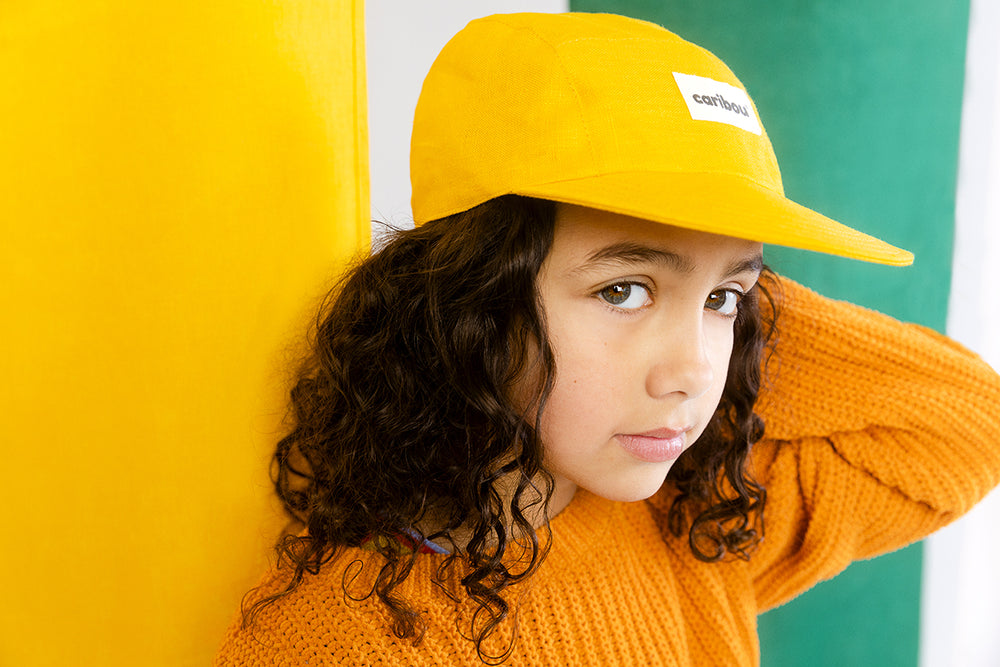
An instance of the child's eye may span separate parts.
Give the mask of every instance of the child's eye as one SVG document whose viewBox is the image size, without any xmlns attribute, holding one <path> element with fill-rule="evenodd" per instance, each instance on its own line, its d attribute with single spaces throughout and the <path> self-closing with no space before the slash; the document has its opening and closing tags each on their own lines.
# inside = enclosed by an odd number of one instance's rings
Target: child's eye
<svg viewBox="0 0 1000 667">
<path fill-rule="evenodd" d="M 721 289 L 711 292 L 706 300 L 705 307 L 708 309 L 713 310 L 724 316 L 733 317 L 737 314 L 739 305 L 744 295 L 739 291 L 731 289 Z"/>
<path fill-rule="evenodd" d="M 607 303 L 621 309 L 634 310 L 641 308 L 651 303 L 649 292 L 647 288 L 640 284 L 632 282 L 623 282 L 606 286 L 598 292 L 598 296 Z"/>
</svg>

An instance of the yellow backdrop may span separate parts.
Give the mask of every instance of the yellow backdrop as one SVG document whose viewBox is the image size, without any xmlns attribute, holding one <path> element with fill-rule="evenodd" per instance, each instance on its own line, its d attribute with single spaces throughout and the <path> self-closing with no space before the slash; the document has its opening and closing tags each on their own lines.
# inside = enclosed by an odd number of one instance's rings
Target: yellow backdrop
<svg viewBox="0 0 1000 667">
<path fill-rule="evenodd" d="M 270 494 L 265 467 L 280 423 L 290 350 L 331 275 L 368 240 L 367 160 L 361 0 L 175 0 L 166 3 L 143 0 L 18 0 L 0 3 L 0 307 L 0 372 L 3 522 L 0 549 L 0 665 L 202 665 L 209 661 L 243 594 L 263 569 L 280 518 Z"/>
</svg>

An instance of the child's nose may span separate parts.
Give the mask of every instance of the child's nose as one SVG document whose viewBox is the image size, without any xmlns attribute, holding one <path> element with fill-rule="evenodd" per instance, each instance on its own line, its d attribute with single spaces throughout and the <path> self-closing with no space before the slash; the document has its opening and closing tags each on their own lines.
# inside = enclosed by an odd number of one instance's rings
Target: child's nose
<svg viewBox="0 0 1000 667">
<path fill-rule="evenodd" d="M 646 391 L 652 397 L 659 398 L 674 394 L 681 394 L 688 399 L 699 397 L 711 387 L 715 378 L 706 340 L 699 318 L 698 322 L 682 327 L 663 339 L 662 343 L 656 347 L 646 378 Z"/>
</svg>

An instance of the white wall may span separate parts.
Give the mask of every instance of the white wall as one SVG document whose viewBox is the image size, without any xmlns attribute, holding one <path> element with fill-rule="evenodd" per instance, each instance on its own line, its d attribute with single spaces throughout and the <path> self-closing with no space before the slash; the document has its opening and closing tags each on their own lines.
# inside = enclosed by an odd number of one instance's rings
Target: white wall
<svg viewBox="0 0 1000 667">
<path fill-rule="evenodd" d="M 962 121 L 956 213 L 956 236 L 948 324 L 948 334 L 982 355 L 995 368 L 1000 369 L 1000 41 L 1000 4 L 993 0 L 972 0 Z M 966 517 L 930 538 L 925 547 L 920 663 L 922 667 L 958 666 L 967 667 L 995 667 L 1000 664 L 1000 535 L 1000 495 L 996 491 Z"/>
<path fill-rule="evenodd" d="M 563 12 L 568 10 L 568 0 L 425 0 L 418 2 L 407 0 L 367 0 L 366 5 L 369 127 L 372 217 L 376 220 L 412 226 L 408 154 L 412 120 L 422 81 L 437 54 L 447 41 L 472 19 L 496 13 L 530 12 Z M 372 230 L 378 234 L 378 226 Z"/>
</svg>

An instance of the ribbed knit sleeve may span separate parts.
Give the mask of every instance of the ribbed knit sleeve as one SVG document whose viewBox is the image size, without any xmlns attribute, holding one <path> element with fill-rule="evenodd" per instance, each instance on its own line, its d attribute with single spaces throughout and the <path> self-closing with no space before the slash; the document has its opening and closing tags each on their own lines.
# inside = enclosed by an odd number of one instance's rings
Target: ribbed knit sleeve
<svg viewBox="0 0 1000 667">
<path fill-rule="evenodd" d="M 825 298 L 782 278 L 778 341 L 769 367 L 770 385 L 763 391 L 758 409 L 766 421 L 766 433 L 754 456 L 755 472 L 767 488 L 763 543 L 750 562 L 761 610 L 786 601 L 819 581 L 836 575 L 852 561 L 891 551 L 919 539 L 963 514 L 1000 481 L 1000 378 L 987 364 L 958 344 L 926 328 L 904 324 L 870 310 Z"/>
</svg>

